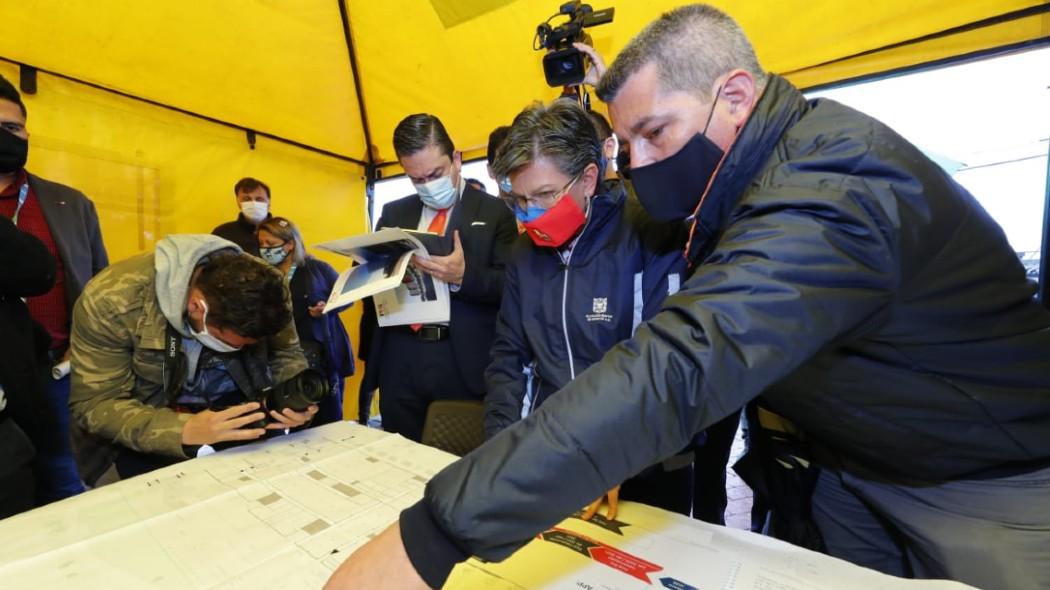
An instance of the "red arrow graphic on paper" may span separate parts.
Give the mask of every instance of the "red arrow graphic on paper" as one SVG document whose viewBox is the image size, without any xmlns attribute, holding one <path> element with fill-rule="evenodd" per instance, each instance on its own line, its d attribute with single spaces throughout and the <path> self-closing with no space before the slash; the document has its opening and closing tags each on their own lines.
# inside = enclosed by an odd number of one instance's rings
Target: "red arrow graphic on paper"
<svg viewBox="0 0 1050 590">
<path fill-rule="evenodd" d="M 587 556 L 597 562 L 624 573 L 642 581 L 651 584 L 648 574 L 663 571 L 663 567 L 647 561 L 596 540 L 574 532 L 558 528 L 553 528 L 539 535 L 542 540 L 557 544 Z"/>
</svg>

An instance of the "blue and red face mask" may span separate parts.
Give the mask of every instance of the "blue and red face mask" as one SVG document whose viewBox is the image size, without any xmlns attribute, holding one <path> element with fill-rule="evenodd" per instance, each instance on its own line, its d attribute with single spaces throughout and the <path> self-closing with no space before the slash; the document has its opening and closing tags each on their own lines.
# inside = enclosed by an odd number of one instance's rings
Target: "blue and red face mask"
<svg viewBox="0 0 1050 590">
<path fill-rule="evenodd" d="M 569 194 L 569 190 L 579 177 L 571 181 L 561 193 L 553 206 L 546 209 L 530 205 L 524 210 L 515 204 L 514 210 L 517 218 L 534 244 L 540 247 L 561 247 L 572 239 L 586 222 L 586 214 Z"/>
</svg>

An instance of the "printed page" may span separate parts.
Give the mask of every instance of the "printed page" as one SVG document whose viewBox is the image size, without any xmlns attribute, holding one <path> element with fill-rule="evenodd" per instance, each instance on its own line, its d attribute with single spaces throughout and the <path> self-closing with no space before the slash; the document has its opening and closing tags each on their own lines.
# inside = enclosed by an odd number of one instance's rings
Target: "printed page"
<svg viewBox="0 0 1050 590">
<path fill-rule="evenodd" d="M 456 569 L 446 588 L 503 588 L 599 590 L 637 590 L 658 588 L 666 590 L 961 590 L 971 587 L 956 582 L 903 580 L 754 533 L 712 525 L 640 504 L 621 503 L 619 517 L 612 522 L 600 515 L 588 522 L 580 519 L 580 513 L 543 533 L 503 564 L 489 564 L 473 559 Z"/>
<path fill-rule="evenodd" d="M 403 325 L 448 322 L 450 317 L 450 290 L 446 283 L 411 265 L 411 258 L 416 255 L 427 259 L 430 255 L 423 242 L 435 248 L 445 248 L 444 238 L 437 235 L 396 228 L 385 228 L 376 232 L 318 244 L 318 248 L 349 256 L 357 263 L 340 274 L 326 303 L 325 312 L 338 309 L 365 297 L 373 296 L 376 307 L 378 324 L 383 327 Z"/>
<path fill-rule="evenodd" d="M 248 589 L 317 590 L 348 555 L 397 520 L 400 511 L 421 499 L 426 483 L 456 457 L 387 433 L 344 421 L 194 459 L 0 521 L 0 588 L 40 590 L 138 588 L 162 589 Z M 493 564 L 472 560 L 457 567 L 445 588 L 453 590 L 495 589 L 686 590 L 961 590 L 969 587 L 953 582 L 901 580 L 753 533 L 714 526 L 643 505 L 624 502 L 617 521 L 598 517 L 587 523 L 575 515 L 543 533 L 504 563 Z"/>
<path fill-rule="evenodd" d="M 378 325 L 382 327 L 416 324 L 439 323 L 447 323 L 450 318 L 450 292 L 448 284 L 409 264 L 405 271 L 402 284 L 393 289 L 374 295 L 373 300 L 375 304 Z"/>
<path fill-rule="evenodd" d="M 325 307 L 324 313 L 342 308 L 358 300 L 400 287 L 403 283 L 410 264 L 412 252 L 402 254 L 398 259 L 378 258 L 371 261 L 354 265 L 342 272 L 335 283 Z"/>
<path fill-rule="evenodd" d="M 0 586 L 6 589 L 125 588 L 250 588 L 317 589 L 349 553 L 396 520 L 401 510 L 421 499 L 425 483 L 456 457 L 377 430 L 343 421 L 257 444 L 230 449 L 107 486 L 0 522 Z"/>
</svg>

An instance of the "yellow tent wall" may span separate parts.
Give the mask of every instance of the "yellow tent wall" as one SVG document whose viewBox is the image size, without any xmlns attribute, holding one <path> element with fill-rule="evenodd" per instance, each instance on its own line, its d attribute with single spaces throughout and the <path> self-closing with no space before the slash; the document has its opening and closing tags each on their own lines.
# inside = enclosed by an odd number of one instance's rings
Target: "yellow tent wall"
<svg viewBox="0 0 1050 590">
<path fill-rule="evenodd" d="M 242 176 L 255 176 L 267 182 L 273 191 L 273 212 L 296 221 L 309 244 L 365 231 L 363 170 L 357 165 L 260 137 L 255 150 L 249 149 L 243 132 L 46 75 L 39 75 L 37 96 L 25 96 L 31 145 L 28 168 L 38 175 L 79 188 L 96 202 L 104 238 L 112 262 L 152 248 L 157 240 L 170 233 L 207 233 L 218 224 L 235 218 L 237 211 L 231 187 Z M 342 316 L 352 336 L 356 337 L 359 310 L 353 308 Z M 348 386 L 348 416 L 356 415 L 356 382 Z M 17 67 L 0 62 L 0 74 L 12 81 L 18 79 Z M 345 268 L 348 259 L 317 252 L 338 269 Z"/>
</svg>

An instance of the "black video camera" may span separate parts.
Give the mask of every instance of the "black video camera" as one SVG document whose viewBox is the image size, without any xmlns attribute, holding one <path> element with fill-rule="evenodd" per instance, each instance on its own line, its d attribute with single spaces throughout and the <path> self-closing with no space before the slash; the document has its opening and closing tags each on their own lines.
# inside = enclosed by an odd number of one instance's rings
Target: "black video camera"
<svg viewBox="0 0 1050 590">
<path fill-rule="evenodd" d="M 309 406 L 317 404 L 324 400 L 330 393 L 330 384 L 325 375 L 315 369 L 306 369 L 297 375 L 270 388 L 265 389 L 259 392 L 259 400 L 264 406 L 266 410 L 271 410 L 280 413 L 287 408 L 297 412 L 305 411 Z"/>
<path fill-rule="evenodd" d="M 577 0 L 561 5 L 558 13 L 552 16 L 538 26 L 534 42 L 534 50 L 548 50 L 543 59 L 543 68 L 548 85 L 552 87 L 579 85 L 586 74 L 586 56 L 571 45 L 576 42 L 591 43 L 583 29 L 612 22 L 615 8 L 609 8 L 596 11 L 589 5 Z M 569 16 L 568 21 L 555 27 L 549 23 L 558 16 Z"/>
</svg>

